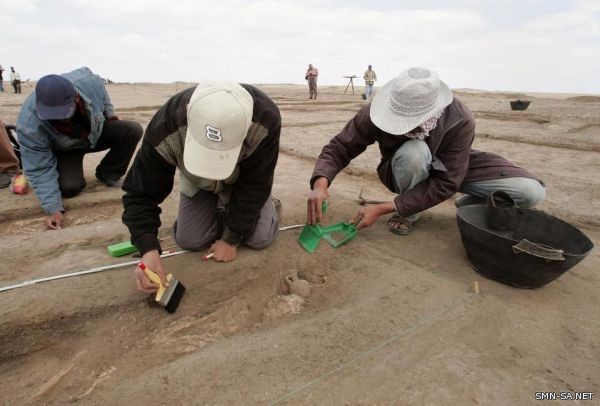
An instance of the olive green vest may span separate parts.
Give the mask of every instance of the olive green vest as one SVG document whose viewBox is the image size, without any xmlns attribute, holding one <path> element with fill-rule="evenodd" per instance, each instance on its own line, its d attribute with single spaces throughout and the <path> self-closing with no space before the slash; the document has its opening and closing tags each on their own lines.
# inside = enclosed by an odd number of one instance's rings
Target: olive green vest
<svg viewBox="0 0 600 406">
<path fill-rule="evenodd" d="M 191 198 L 200 190 L 211 192 L 218 194 L 223 198 L 229 195 L 232 186 L 239 177 L 239 165 L 236 166 L 231 176 L 224 180 L 215 180 L 198 177 L 191 174 L 185 169 L 183 161 L 183 155 L 187 126 L 182 126 L 175 132 L 166 137 L 156 148 L 157 152 L 169 163 L 177 167 L 180 172 L 180 192 L 186 196 Z M 250 156 L 258 146 L 268 135 L 268 131 L 265 127 L 258 123 L 252 123 L 248 131 L 241 150 L 238 162 Z"/>
</svg>

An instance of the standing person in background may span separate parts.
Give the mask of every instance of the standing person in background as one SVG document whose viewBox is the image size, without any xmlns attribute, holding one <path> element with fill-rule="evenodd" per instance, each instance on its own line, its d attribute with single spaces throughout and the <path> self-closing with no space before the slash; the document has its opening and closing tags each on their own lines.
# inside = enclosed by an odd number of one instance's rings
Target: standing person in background
<svg viewBox="0 0 600 406">
<path fill-rule="evenodd" d="M 14 91 L 15 94 L 20 94 L 21 92 L 21 80 L 20 75 L 19 73 L 15 71 L 14 67 L 11 67 L 11 70 L 10 77 Z"/>
<path fill-rule="evenodd" d="M 318 73 L 319 75 L 318 69 L 313 67 L 312 64 L 308 64 L 308 69 L 305 75 L 305 79 L 308 81 L 309 89 L 309 99 L 317 99 L 317 81 Z"/>
<path fill-rule="evenodd" d="M 0 93 L 4 92 L 3 83 L 3 75 L 4 69 L 1 64 L 0 67 Z"/>
<path fill-rule="evenodd" d="M 368 101 L 371 94 L 373 94 L 374 86 L 374 82 L 377 81 L 377 77 L 375 71 L 372 70 L 372 65 L 368 65 L 368 70 L 364 72 L 363 78 L 365 81 L 366 88 L 365 93 L 365 99 Z"/>
</svg>

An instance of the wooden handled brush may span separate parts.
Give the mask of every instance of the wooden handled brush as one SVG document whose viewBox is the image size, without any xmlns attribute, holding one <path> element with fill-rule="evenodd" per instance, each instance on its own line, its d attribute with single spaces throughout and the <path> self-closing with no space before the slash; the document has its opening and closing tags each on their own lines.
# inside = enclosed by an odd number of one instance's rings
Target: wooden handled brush
<svg viewBox="0 0 600 406">
<path fill-rule="evenodd" d="M 158 291 L 157 289 L 155 300 L 158 304 L 166 309 L 170 313 L 174 313 L 178 306 L 185 291 L 185 287 L 178 280 L 174 278 L 172 274 L 167 275 L 168 286 L 163 285 L 158 275 L 147 267 L 142 261 L 138 265 L 144 272 L 150 281 L 158 286 Z"/>
</svg>

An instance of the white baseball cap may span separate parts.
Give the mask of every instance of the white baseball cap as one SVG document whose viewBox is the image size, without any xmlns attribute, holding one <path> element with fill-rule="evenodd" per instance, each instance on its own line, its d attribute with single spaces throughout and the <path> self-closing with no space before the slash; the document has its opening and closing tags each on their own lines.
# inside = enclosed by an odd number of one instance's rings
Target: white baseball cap
<svg viewBox="0 0 600 406">
<path fill-rule="evenodd" d="M 187 128 L 183 159 L 184 165 L 187 171 L 196 176 L 216 180 L 224 180 L 232 174 L 238 161 L 243 142 L 252 123 L 253 107 L 253 98 L 243 87 L 236 83 L 211 81 L 199 84 L 193 93 L 187 106 Z"/>
<path fill-rule="evenodd" d="M 390 134 L 399 135 L 407 133 L 429 119 L 434 117 L 453 101 L 453 94 L 447 85 L 441 80 L 435 72 L 423 67 L 413 67 L 404 71 L 397 77 L 389 82 L 375 95 L 370 108 L 370 116 L 373 123 L 382 130 Z"/>
</svg>

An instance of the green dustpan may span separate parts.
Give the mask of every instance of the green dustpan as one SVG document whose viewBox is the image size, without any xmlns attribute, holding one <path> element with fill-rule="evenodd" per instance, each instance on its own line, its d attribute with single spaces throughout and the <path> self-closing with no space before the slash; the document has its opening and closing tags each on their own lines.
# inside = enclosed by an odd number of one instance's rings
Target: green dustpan
<svg viewBox="0 0 600 406">
<path fill-rule="evenodd" d="M 310 253 L 315 252 L 321 239 L 323 239 L 329 243 L 332 247 L 336 248 L 346 243 L 354 238 L 358 231 L 355 226 L 356 225 L 345 223 L 339 223 L 324 227 L 319 225 L 312 225 L 306 224 L 298 238 L 298 241 L 302 247 Z M 322 210 L 325 215 L 328 208 L 327 202 L 325 201 L 322 206 Z"/>
<path fill-rule="evenodd" d="M 323 233 L 322 238 L 326 240 L 332 247 L 336 248 L 350 241 L 357 235 L 358 231 L 355 225 L 344 222 L 332 225 L 321 229 Z"/>
<path fill-rule="evenodd" d="M 298 241 L 302 247 L 310 253 L 314 252 L 317 248 L 322 238 L 333 247 L 336 248 L 352 240 L 357 235 L 358 231 L 354 224 L 344 223 L 343 222 L 324 227 L 319 225 L 305 225 L 298 239 Z"/>
<path fill-rule="evenodd" d="M 310 225 L 306 224 L 298 238 L 298 241 L 303 248 L 310 253 L 314 252 L 317 248 L 321 239 L 322 235 L 321 229 L 319 225 Z"/>
<path fill-rule="evenodd" d="M 302 247 L 311 253 L 315 251 L 319 244 L 321 238 L 323 234 L 319 225 L 313 225 L 305 224 L 305 225 L 299 237 L 298 236 L 298 241 Z M 328 208 L 328 202 L 323 200 L 322 205 L 322 212 L 324 216 L 327 212 Z"/>
</svg>

